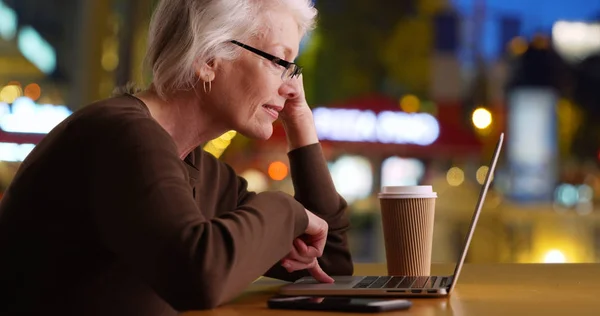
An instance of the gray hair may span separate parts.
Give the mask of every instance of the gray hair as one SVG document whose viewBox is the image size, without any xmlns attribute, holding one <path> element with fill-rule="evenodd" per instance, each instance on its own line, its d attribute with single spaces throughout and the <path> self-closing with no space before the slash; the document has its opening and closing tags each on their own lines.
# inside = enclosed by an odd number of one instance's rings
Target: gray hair
<svg viewBox="0 0 600 316">
<path fill-rule="evenodd" d="M 191 88 L 199 81 L 193 65 L 206 63 L 217 57 L 229 60 L 236 58 L 240 50 L 234 45 L 223 45 L 233 39 L 244 41 L 255 35 L 259 35 L 263 28 L 265 12 L 277 6 L 288 10 L 295 17 L 301 36 L 314 27 L 317 11 L 314 7 L 311 0 L 161 0 L 155 10 L 150 23 L 146 63 L 152 70 L 154 87 L 160 97 L 165 98 L 169 92 Z"/>
</svg>

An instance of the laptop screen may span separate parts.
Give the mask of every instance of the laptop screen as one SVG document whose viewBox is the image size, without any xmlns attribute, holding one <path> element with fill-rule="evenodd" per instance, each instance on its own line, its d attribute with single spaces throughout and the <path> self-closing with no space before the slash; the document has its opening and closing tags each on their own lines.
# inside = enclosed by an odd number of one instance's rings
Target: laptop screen
<svg viewBox="0 0 600 316">
<path fill-rule="evenodd" d="M 453 273 L 453 280 L 449 292 L 453 290 L 457 281 L 466 257 L 471 240 L 484 203 L 485 198 L 493 177 L 498 159 L 500 154 L 504 138 L 504 133 L 501 133 L 492 158 L 489 169 L 486 175 L 485 180 L 482 186 L 473 216 L 464 242 L 464 246 L 458 262 Z"/>
</svg>

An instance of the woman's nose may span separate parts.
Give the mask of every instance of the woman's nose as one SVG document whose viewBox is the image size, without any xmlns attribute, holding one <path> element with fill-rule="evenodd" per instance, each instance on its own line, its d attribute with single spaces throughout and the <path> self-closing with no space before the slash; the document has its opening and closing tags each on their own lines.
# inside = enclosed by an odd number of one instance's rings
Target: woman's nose
<svg viewBox="0 0 600 316">
<path fill-rule="evenodd" d="M 283 82 L 279 89 L 279 95 L 287 99 L 292 99 L 297 97 L 299 93 L 298 84 L 298 80 L 290 79 L 289 81 Z"/>
</svg>

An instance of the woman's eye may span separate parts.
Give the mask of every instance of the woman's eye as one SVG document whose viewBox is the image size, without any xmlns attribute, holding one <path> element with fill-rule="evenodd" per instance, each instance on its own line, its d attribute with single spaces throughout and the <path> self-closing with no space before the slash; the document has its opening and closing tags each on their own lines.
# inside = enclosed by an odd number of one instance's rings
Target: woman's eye
<svg viewBox="0 0 600 316">
<path fill-rule="evenodd" d="M 277 63 L 273 62 L 270 62 L 271 67 L 275 68 L 279 68 L 280 67 Z"/>
</svg>

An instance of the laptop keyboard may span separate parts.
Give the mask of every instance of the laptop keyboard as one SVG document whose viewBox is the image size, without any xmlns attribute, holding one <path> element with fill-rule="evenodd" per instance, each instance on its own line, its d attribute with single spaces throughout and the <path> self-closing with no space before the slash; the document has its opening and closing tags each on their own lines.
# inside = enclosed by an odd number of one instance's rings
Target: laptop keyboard
<svg viewBox="0 0 600 316">
<path fill-rule="evenodd" d="M 352 288 L 367 288 L 372 284 L 377 281 L 377 279 L 380 277 L 373 276 L 369 276 L 364 278 Z"/>
<path fill-rule="evenodd" d="M 418 276 L 414 277 L 406 276 L 369 276 L 364 278 L 352 288 L 418 288 L 425 289 L 433 287 L 438 277 L 434 276 L 430 277 L 426 276 Z M 443 287 L 447 281 L 444 277 L 440 286 Z"/>
</svg>

